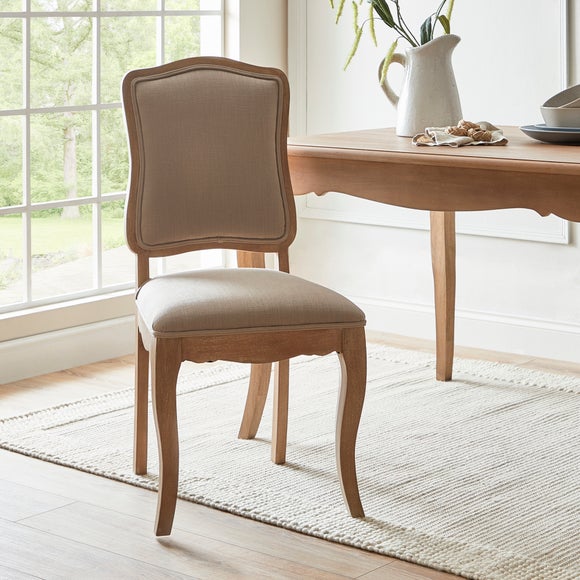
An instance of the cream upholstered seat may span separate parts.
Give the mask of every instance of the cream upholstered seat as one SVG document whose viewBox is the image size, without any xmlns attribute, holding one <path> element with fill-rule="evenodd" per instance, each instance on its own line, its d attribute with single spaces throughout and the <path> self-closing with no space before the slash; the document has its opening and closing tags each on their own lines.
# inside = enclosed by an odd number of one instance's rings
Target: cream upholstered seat
<svg viewBox="0 0 580 580">
<path fill-rule="evenodd" d="M 269 331 L 282 330 L 302 330 L 312 328 L 333 328 L 358 324 L 364 319 L 364 314 L 348 300 L 341 295 L 319 285 L 279 271 L 260 269 L 216 269 L 198 271 L 159 277 L 145 284 L 137 293 L 137 307 L 146 331 L 153 336 L 166 338 L 241 331 L 248 329 Z"/>
<path fill-rule="evenodd" d="M 138 276 L 134 468 L 137 474 L 147 472 L 147 407 L 149 362 L 151 373 L 151 389 L 160 460 L 160 481 L 156 527 L 157 536 L 171 533 L 178 487 L 179 443 L 176 409 L 176 382 L 181 362 L 224 360 L 252 363 L 250 383 L 239 436 L 252 439 L 258 429 L 269 385 L 271 366 L 276 361 L 272 439 L 272 459 L 279 464 L 285 462 L 289 359 L 300 354 L 325 354 L 336 351 L 342 361 L 336 436 L 338 474 L 350 515 L 363 516 L 355 469 L 355 444 L 365 392 L 366 375 L 365 314 L 345 297 L 329 289 L 289 274 L 288 248 L 295 236 L 296 219 L 286 153 L 289 93 L 287 80 L 283 72 L 216 57 L 199 57 L 128 73 L 122 82 L 123 102 L 129 140 L 131 170 L 126 215 L 126 230 L 129 247 L 137 254 Z M 239 268 L 197 270 L 150 278 L 149 258 L 209 248 L 237 249 Z M 280 271 L 264 269 L 265 252 L 276 253 Z"/>
</svg>

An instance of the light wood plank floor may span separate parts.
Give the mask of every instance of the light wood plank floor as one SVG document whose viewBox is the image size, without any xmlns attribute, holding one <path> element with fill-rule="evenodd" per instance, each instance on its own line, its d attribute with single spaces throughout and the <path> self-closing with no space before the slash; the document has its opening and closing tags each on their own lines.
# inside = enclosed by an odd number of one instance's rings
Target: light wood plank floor
<svg viewBox="0 0 580 580">
<path fill-rule="evenodd" d="M 63 578 L 133 579 L 196 578 L 222 579 L 249 578 L 363 578 L 367 580 L 425 579 L 450 580 L 456 576 L 302 535 L 180 500 L 173 535 L 159 540 L 151 533 L 157 495 L 153 492 L 5 451 L 0 451 L 0 579 Z M 8 417 L 132 385 L 133 357 L 123 357 L 117 359 L 0 386 L 0 417 Z M 519 365 L 580 376 L 580 365 L 470 349 L 457 349 L 457 355 L 512 363 Z M 434 352 L 432 342 L 369 333 L 370 338 L 396 346 Z"/>
</svg>

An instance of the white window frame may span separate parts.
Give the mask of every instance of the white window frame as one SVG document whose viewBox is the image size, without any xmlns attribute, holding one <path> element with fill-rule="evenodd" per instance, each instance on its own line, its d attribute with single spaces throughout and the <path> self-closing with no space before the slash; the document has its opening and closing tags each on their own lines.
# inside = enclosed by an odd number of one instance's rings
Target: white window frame
<svg viewBox="0 0 580 580">
<path fill-rule="evenodd" d="M 0 215 L 20 213 L 25 223 L 25 242 L 28 255 L 25 259 L 26 277 L 26 296 L 24 302 L 0 308 L 0 343 L 43 333 L 127 317 L 134 313 L 133 298 L 134 288 L 132 283 L 103 287 L 102 276 L 100 210 L 95 212 L 93 227 L 93 245 L 96 256 L 94 277 L 96 281 L 95 288 L 75 294 L 33 301 L 31 287 L 31 212 L 56 207 L 93 204 L 99 208 L 101 203 L 125 198 L 125 191 L 102 194 L 100 184 L 100 171 L 94 170 L 94 184 L 91 195 L 73 200 L 62 200 L 38 203 L 31 203 L 29 180 L 25 177 L 25 202 L 19 205 L 0 209 Z M 169 10 L 165 8 L 166 0 L 157 0 L 157 9 L 144 11 L 101 11 L 101 0 L 93 0 L 93 10 L 70 12 L 40 12 L 31 10 L 31 0 L 23 0 L 23 10 L 15 12 L 1 12 L 0 18 L 23 18 L 25 35 L 24 51 L 30 46 L 30 23 L 32 18 L 60 15 L 71 17 L 90 17 L 98 21 L 101 16 L 112 17 L 160 17 L 159 25 L 163 34 L 163 16 L 202 16 L 213 15 L 221 17 L 221 54 L 225 53 L 225 0 L 220 0 L 219 10 Z M 25 54 L 25 106 L 21 109 L 0 112 L 2 116 L 17 115 L 26 117 L 28 140 L 31 115 L 38 112 L 93 111 L 121 108 L 121 102 L 104 104 L 100 102 L 99 77 L 95 82 L 93 104 L 85 106 L 59 107 L 47 109 L 34 109 L 30 107 L 30 71 Z M 95 25 L 94 49 L 95 70 L 100 71 L 100 27 Z M 99 131 L 95 131 L 93 141 L 93 157 L 99 164 L 98 153 L 100 149 Z M 164 62 L 164 43 L 162 38 L 157 44 L 157 63 Z M 25 175 L 29 172 L 29 149 L 26 145 L 24 163 Z"/>
</svg>

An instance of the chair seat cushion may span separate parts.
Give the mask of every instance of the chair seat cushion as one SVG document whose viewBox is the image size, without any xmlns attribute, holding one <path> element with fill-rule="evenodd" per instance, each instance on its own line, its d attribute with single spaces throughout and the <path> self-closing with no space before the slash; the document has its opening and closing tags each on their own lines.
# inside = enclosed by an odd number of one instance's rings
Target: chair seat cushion
<svg viewBox="0 0 580 580">
<path fill-rule="evenodd" d="M 250 268 L 230 269 L 208 269 L 157 277 L 146 282 L 138 291 L 136 301 L 140 318 L 152 335 L 157 337 L 174 338 L 199 334 L 217 334 L 237 332 L 359 326 L 365 325 L 365 316 L 362 310 L 345 297 L 329 289 L 295 276 L 274 270 Z"/>
</svg>

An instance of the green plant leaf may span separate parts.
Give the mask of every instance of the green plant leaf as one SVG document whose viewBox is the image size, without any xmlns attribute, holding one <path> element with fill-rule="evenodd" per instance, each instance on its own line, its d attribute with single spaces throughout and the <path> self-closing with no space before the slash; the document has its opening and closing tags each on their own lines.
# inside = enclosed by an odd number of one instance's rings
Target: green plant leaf
<svg viewBox="0 0 580 580">
<path fill-rule="evenodd" d="M 338 23 L 342 14 L 343 10 L 346 0 L 340 0 L 340 3 L 339 3 L 335 22 Z"/>
<path fill-rule="evenodd" d="M 369 4 L 370 8 L 368 21 L 369 23 L 369 30 L 371 38 L 375 46 L 379 46 L 378 45 L 376 34 L 374 16 L 374 9 L 371 1 Z"/>
<path fill-rule="evenodd" d="M 362 26 L 357 31 L 353 45 L 349 54 L 346 62 L 344 66 L 344 71 L 348 67 L 352 59 L 355 55 L 359 45 L 363 30 Z"/>
<path fill-rule="evenodd" d="M 450 23 L 448 19 L 445 15 L 439 15 L 438 20 L 441 24 L 446 34 L 450 34 Z"/>
<path fill-rule="evenodd" d="M 386 79 L 387 74 L 389 66 L 392 62 L 392 59 L 398 44 L 398 38 L 392 44 L 383 62 L 380 79 L 380 85 L 383 85 Z"/>
<path fill-rule="evenodd" d="M 432 32 L 433 32 L 431 15 L 422 23 L 420 30 L 420 41 L 422 45 L 428 42 L 432 39 Z"/>
<path fill-rule="evenodd" d="M 386 0 L 371 0 L 374 8 L 377 13 L 381 19 L 385 24 L 391 28 L 395 28 L 395 22 L 389 7 Z"/>
<path fill-rule="evenodd" d="M 358 19 L 358 4 L 354 1 L 356 0 L 352 0 L 353 18 L 353 25 L 355 34 L 357 34 L 359 30 Z"/>
<path fill-rule="evenodd" d="M 451 19 L 452 14 L 454 6 L 454 0 L 449 0 L 449 2 L 446 17 L 449 22 Z"/>
</svg>

